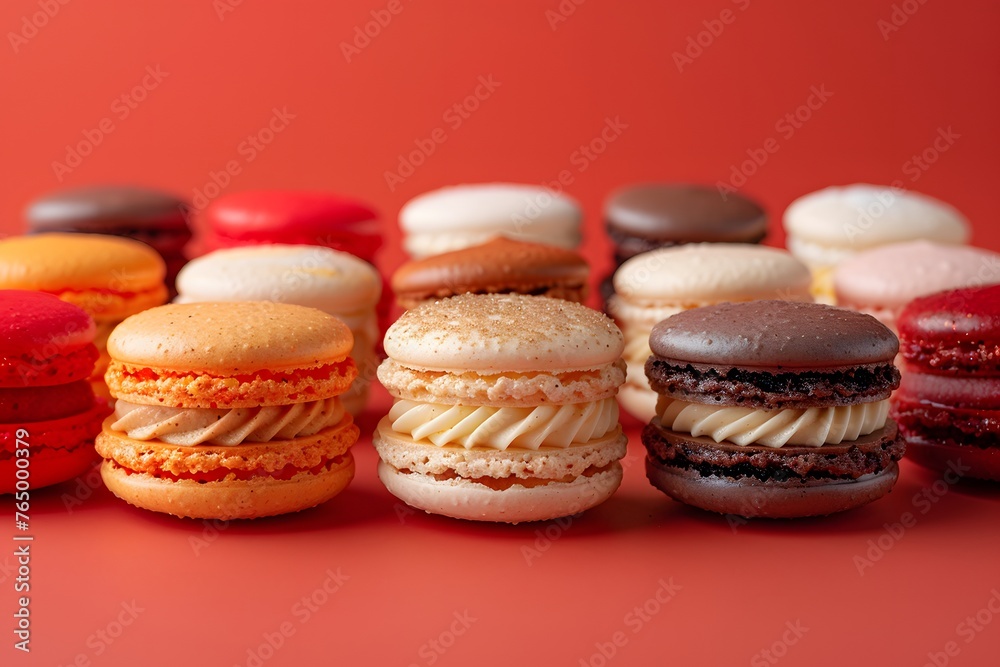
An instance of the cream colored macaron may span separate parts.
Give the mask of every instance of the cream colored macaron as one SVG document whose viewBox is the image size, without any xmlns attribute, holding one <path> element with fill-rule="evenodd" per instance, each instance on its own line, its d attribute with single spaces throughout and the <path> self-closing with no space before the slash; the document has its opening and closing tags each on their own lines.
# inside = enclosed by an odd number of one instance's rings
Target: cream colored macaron
<svg viewBox="0 0 1000 667">
<path fill-rule="evenodd" d="M 614 274 L 615 295 L 608 302 L 608 310 L 620 325 L 625 337 L 624 356 L 628 365 L 628 379 L 619 396 L 622 406 L 632 415 L 645 422 L 655 415 L 656 394 L 649 388 L 643 366 L 651 354 L 648 341 L 650 331 L 656 323 L 683 310 L 724 302 L 740 302 L 767 299 L 810 301 L 810 270 L 785 250 L 747 244 L 703 243 L 669 247 L 638 255 L 625 262 Z"/>
<path fill-rule="evenodd" d="M 261 245 L 213 251 L 190 262 L 178 275 L 176 303 L 257 301 L 270 301 L 312 307 L 337 317 L 351 328 L 355 343 L 351 355 L 358 367 L 359 377 L 343 400 L 348 410 L 356 416 L 364 407 L 378 362 L 375 348 L 378 332 L 375 308 L 381 293 L 381 279 L 374 267 L 353 255 L 323 247 L 304 245 Z"/>
<path fill-rule="evenodd" d="M 399 222 L 404 234 L 404 247 L 414 259 L 482 244 L 500 233 L 518 240 L 554 245 L 572 249 L 580 245 L 582 212 L 578 203 L 569 197 L 540 186 L 501 183 L 450 186 L 422 194 L 404 205 L 399 214 Z"/>
<path fill-rule="evenodd" d="M 793 254 L 810 266 L 815 275 L 817 297 L 832 302 L 831 268 L 858 252 L 883 245 L 921 239 L 947 244 L 965 244 L 970 236 L 970 226 L 965 217 L 952 206 L 929 196 L 894 187 L 865 184 L 856 184 L 845 186 L 833 186 L 806 195 L 791 203 L 784 213 L 784 225 L 787 236 L 786 245 Z"/>
<path fill-rule="evenodd" d="M 379 367 L 378 376 L 395 401 L 388 415 L 379 423 L 373 442 L 381 458 L 378 474 L 388 489 L 405 502 L 424 511 L 464 519 L 515 523 L 572 515 L 605 501 L 622 481 L 621 459 L 626 451 L 626 439 L 619 424 L 616 394 L 625 377 L 622 334 L 607 317 L 580 304 L 538 296 L 469 294 L 423 304 L 405 313 L 387 332 L 384 345 L 389 358 Z"/>
</svg>

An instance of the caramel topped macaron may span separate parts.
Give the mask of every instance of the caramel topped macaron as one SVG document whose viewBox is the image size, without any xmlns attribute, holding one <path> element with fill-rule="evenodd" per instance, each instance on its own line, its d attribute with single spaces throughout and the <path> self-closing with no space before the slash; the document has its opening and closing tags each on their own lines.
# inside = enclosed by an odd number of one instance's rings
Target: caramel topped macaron
<svg viewBox="0 0 1000 667">
<path fill-rule="evenodd" d="M 339 319 L 312 308 L 270 302 L 170 304 L 126 319 L 113 333 L 108 343 L 112 361 L 105 378 L 117 404 L 97 441 L 97 450 L 105 459 L 101 473 L 111 491 L 131 504 L 156 511 L 197 518 L 252 518 L 300 510 L 324 502 L 341 491 L 353 477 L 354 463 L 349 451 L 359 432 L 339 399 L 358 373 L 349 355 L 353 341 L 349 330 Z"/>
<path fill-rule="evenodd" d="M 388 330 L 384 345 L 389 358 L 379 367 L 379 378 L 395 400 L 392 409 L 379 424 L 373 442 L 381 457 L 379 476 L 392 493 L 417 509 L 458 518 L 515 523 L 571 515 L 594 506 L 611 496 L 621 481 L 626 441 L 618 422 L 616 393 L 624 378 L 621 334 L 606 316 L 575 303 L 535 296 L 467 294 L 423 304 L 407 312 Z"/>
<path fill-rule="evenodd" d="M 589 268 L 584 259 L 575 251 L 554 246 L 517 240 L 501 236 L 478 245 L 409 262 L 400 267 L 393 276 L 391 283 L 399 305 L 407 310 L 427 300 L 446 298 L 460 294 L 515 293 L 553 297 L 581 303 L 586 299 Z"/>
</svg>

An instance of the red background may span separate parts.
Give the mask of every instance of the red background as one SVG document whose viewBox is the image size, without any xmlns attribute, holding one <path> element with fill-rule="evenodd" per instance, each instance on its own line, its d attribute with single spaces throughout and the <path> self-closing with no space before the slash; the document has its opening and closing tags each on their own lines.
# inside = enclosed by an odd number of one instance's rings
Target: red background
<svg viewBox="0 0 1000 667">
<path fill-rule="evenodd" d="M 340 46 L 389 2 L 244 2 L 221 16 L 210 0 L 151 3 L 69 2 L 25 41 L 11 40 L 41 9 L 38 0 L 15 0 L 0 4 L 0 88 L 3 94 L 4 187 L 0 189 L 0 233 L 18 233 L 25 203 L 59 186 L 128 181 L 152 184 L 191 197 L 234 159 L 240 171 L 222 191 L 258 188 L 315 188 L 359 195 L 383 211 L 390 246 L 383 257 L 385 268 L 399 263 L 396 211 L 411 196 L 449 183 L 500 180 L 547 183 L 570 171 L 569 190 L 586 207 L 588 236 L 584 249 L 599 275 L 606 268 L 608 249 L 600 233 L 600 203 L 610 188 L 643 179 L 717 182 L 773 137 L 779 147 L 742 187 L 773 212 L 771 243 L 781 244 L 779 213 L 796 196 L 833 183 L 896 181 L 951 202 L 972 219 L 977 244 L 1000 251 L 995 219 L 1000 7 L 993 2 L 792 1 L 584 2 L 554 28 L 549 24 L 560 0 L 494 3 L 409 1 L 349 63 Z M 127 508 L 101 491 L 68 514 L 61 498 L 73 485 L 34 494 L 33 653 L 28 657 L 0 644 L 3 664 L 68 664 L 80 654 L 94 665 L 156 664 L 161 656 L 194 664 L 246 664 L 248 650 L 289 619 L 297 630 L 265 664 L 406 664 L 601 663 L 594 644 L 625 638 L 608 664 L 772 664 L 756 653 L 780 640 L 787 620 L 810 629 L 780 657 L 781 664 L 922 664 L 954 640 L 958 655 L 937 657 L 956 665 L 995 664 L 1000 650 L 1000 618 L 967 639 L 957 625 L 984 607 L 999 584 L 998 492 L 987 484 L 951 487 L 925 512 L 914 494 L 934 492 L 935 477 L 907 464 L 892 496 L 864 510 L 826 520 L 736 526 L 671 503 L 647 486 L 633 441 L 632 461 L 619 495 L 568 526 L 482 526 L 414 515 L 399 523 L 392 498 L 377 484 L 370 445 L 358 444 L 359 476 L 346 494 L 321 509 L 288 518 L 229 526 L 196 555 L 190 539 L 204 536 L 202 523 L 162 518 Z M 351 578 L 303 624 L 290 607 L 322 583 L 327 567 Z M 447 138 L 393 191 L 384 176 L 439 127 Z M 53 167 L 106 117 L 114 129 L 60 181 Z M 854 562 L 909 511 L 917 520 L 861 577 Z M 684 587 L 637 631 L 625 615 L 655 594 L 660 578 Z M 239 144 L 266 125 L 276 107 L 295 116 L 251 162 Z M 443 114 L 474 91 L 481 75 L 500 84 L 456 129 Z M 790 137 L 775 124 L 807 100 L 814 85 L 833 93 Z M 442 654 L 420 652 L 466 608 L 478 620 Z M 579 148 L 595 139 L 609 117 L 628 127 L 581 171 Z M 134 599 L 144 610 L 110 645 L 87 637 L 114 624 L 121 603 Z M 141 83 L 148 65 L 167 74 L 126 116 L 116 99 Z M 948 128 L 959 137 L 924 171 L 910 161 Z M 539 529 L 559 538 L 529 566 L 522 550 L 534 546 Z M 0 567 L 2 618 L 13 611 L 12 576 Z M 674 56 L 700 35 L 705 47 L 679 72 Z M 879 22 L 893 20 L 902 24 L 884 38 Z"/>
</svg>

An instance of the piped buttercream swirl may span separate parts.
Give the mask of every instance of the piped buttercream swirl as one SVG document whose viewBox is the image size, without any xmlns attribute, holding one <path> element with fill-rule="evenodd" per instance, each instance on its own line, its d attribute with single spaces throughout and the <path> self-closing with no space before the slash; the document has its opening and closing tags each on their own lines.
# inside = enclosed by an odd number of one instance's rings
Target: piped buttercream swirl
<svg viewBox="0 0 1000 667">
<path fill-rule="evenodd" d="M 181 446 L 192 446 L 205 443 L 215 445 L 234 446 L 246 442 L 259 443 L 313 435 L 340 422 L 345 413 L 338 396 L 323 400 L 282 406 L 222 409 L 183 408 L 143 405 L 117 400 L 115 407 L 115 420 L 111 425 L 112 430 L 123 432 L 133 439 L 143 441 L 156 439 L 169 444 Z"/>
<path fill-rule="evenodd" d="M 604 436 L 618 427 L 618 406 L 615 397 L 610 397 L 599 401 L 571 404 L 530 407 L 500 407 L 425 403 L 398 399 L 389 412 L 392 430 L 405 434 L 417 441 L 428 441 L 436 446 L 457 445 L 466 448 L 481 447 L 503 450 L 512 447 L 536 450 L 543 446 L 566 448 L 575 443 L 583 443 Z"/>
<path fill-rule="evenodd" d="M 851 441 L 880 429 L 885 425 L 889 406 L 889 400 L 855 405 L 819 408 L 769 410 L 729 406 L 697 404 L 661 396 L 657 409 L 662 426 L 672 430 L 710 438 L 717 442 L 727 441 L 742 446 L 754 444 L 777 448 L 786 445 L 818 447 L 827 444 L 838 444 L 845 441 Z"/>
</svg>

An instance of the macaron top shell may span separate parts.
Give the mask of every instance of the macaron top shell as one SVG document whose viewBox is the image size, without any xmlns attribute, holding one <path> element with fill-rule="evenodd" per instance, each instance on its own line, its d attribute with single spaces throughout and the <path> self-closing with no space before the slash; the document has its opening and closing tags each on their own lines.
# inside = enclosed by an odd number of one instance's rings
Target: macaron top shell
<svg viewBox="0 0 1000 667">
<path fill-rule="evenodd" d="M 608 317 L 579 304 L 551 298 L 519 295 L 480 295 L 464 294 L 443 300 L 428 302 L 406 312 L 387 331 L 384 344 L 385 351 L 392 360 L 410 368 L 461 373 L 471 371 L 482 374 L 535 371 L 557 373 L 593 369 L 617 362 L 623 350 L 623 335 Z"/>
<path fill-rule="evenodd" d="M 582 212 L 577 202 L 569 197 L 539 186 L 503 183 L 469 184 L 446 187 L 419 195 L 403 206 L 399 214 L 399 224 L 405 232 L 439 232 L 471 230 L 493 232 L 519 232 L 518 219 L 525 228 L 535 225 L 542 225 L 562 231 L 576 231 L 582 219 Z"/>
<path fill-rule="evenodd" d="M 151 309 L 128 318 L 115 328 L 108 340 L 108 351 L 113 360 L 136 366 L 151 367 L 173 371 L 217 374 L 221 375 L 315 367 L 343 360 L 351 351 L 353 340 L 350 330 L 339 319 L 315 309 L 289 304 L 265 302 L 171 304 Z"/>
<path fill-rule="evenodd" d="M 897 337 L 875 318 L 864 314 L 820 304 L 783 301 L 752 301 L 741 303 L 726 303 L 684 311 L 655 325 L 649 339 L 652 352 L 659 357 L 680 362 L 725 366 L 776 368 L 827 368 L 873 364 L 891 364 L 899 348 Z"/>
<path fill-rule="evenodd" d="M 121 237 L 87 234 L 44 233 L 30 236 L 14 237 L 0 241 L 0 288 L 11 287 L 51 292 L 88 290 L 106 290 L 119 293 L 137 292 L 160 289 L 166 299 L 166 289 L 163 285 L 166 269 L 163 261 L 157 252 L 145 244 Z"/>
<path fill-rule="evenodd" d="M 893 309 L 901 308 L 915 298 L 936 292 L 967 286 L 985 281 L 1000 283 L 1000 254 L 972 247 L 941 244 L 920 240 L 875 248 L 862 252 L 840 264 L 834 272 L 834 285 L 838 302 L 858 306 L 872 306 Z"/>
<path fill-rule="evenodd" d="M 500 236 L 480 245 L 432 256 L 405 264 L 392 276 L 392 288 L 398 294 L 433 293 L 445 286 L 452 286 L 456 292 L 468 290 L 477 286 L 481 288 L 511 286 L 550 285 L 556 283 L 584 284 L 589 276 L 589 266 L 578 253 L 559 247 L 516 240 Z"/>
<path fill-rule="evenodd" d="M 381 293 L 381 278 L 373 266 L 350 254 L 319 246 L 275 244 L 243 247 L 218 250 L 191 261 L 178 275 L 178 303 L 217 301 L 273 301 L 291 303 L 314 308 L 330 313 L 352 313 L 375 305 Z"/>
<path fill-rule="evenodd" d="M 833 186 L 804 196 L 790 204 L 784 215 L 784 225 L 789 234 L 806 241 L 824 246 L 857 250 L 886 244 L 917 239 L 923 239 L 950 244 L 966 243 L 970 234 L 969 222 L 955 208 L 941 201 L 923 194 L 888 187 L 865 184 L 856 184 L 845 186 Z"/>
<path fill-rule="evenodd" d="M 960 289 L 931 295 L 914 300 L 902 312 L 898 320 L 902 354 L 908 363 L 929 372 L 951 374 L 1000 376 L 1000 284 L 985 287 Z"/>
<path fill-rule="evenodd" d="M 605 218 L 608 225 L 624 232 L 662 241 L 684 242 L 725 242 L 758 241 L 766 234 L 767 222 L 765 211 L 753 201 L 737 194 L 722 195 L 716 188 L 696 185 L 649 183 L 622 188 L 611 195 L 605 206 Z"/>
<path fill-rule="evenodd" d="M 661 305 L 665 303 L 691 305 L 770 298 L 810 301 L 809 289 L 811 276 L 808 268 L 786 251 L 767 247 L 744 244 L 703 243 L 668 247 L 637 255 L 624 263 L 615 273 L 614 284 L 617 294 L 625 300 L 639 304 Z"/>
<path fill-rule="evenodd" d="M 79 231 L 102 232 L 112 233 L 120 230 L 123 225 L 138 229 L 149 228 L 187 230 L 186 211 L 187 203 L 165 192 L 128 185 L 99 185 L 62 190 L 37 199 L 28 206 L 26 213 L 29 226 L 33 231 L 56 231 L 79 226 Z"/>
<path fill-rule="evenodd" d="M 95 324 L 91 317 L 83 310 L 52 295 L 39 292 L 16 290 L 0 290 L 0 338 L 3 342 L 0 352 L 3 356 L 29 354 L 44 352 L 46 357 L 70 353 L 84 347 L 93 342 L 95 334 Z"/>
<path fill-rule="evenodd" d="M 270 242 L 303 243 L 337 246 L 352 241 L 357 247 L 344 248 L 368 259 L 376 251 L 381 243 L 376 213 L 369 205 L 357 200 L 321 192 L 275 190 L 239 192 L 219 197 L 205 211 L 205 220 L 215 234 L 228 239 L 253 243 Z"/>
</svg>

